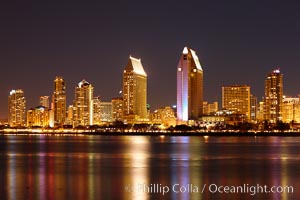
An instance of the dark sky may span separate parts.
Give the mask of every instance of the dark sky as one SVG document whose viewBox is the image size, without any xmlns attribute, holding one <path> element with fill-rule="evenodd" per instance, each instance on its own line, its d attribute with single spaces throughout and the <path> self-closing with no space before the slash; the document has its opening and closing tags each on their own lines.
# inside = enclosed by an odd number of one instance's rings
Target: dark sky
<svg viewBox="0 0 300 200">
<path fill-rule="evenodd" d="M 299 61 L 300 43 L 300 6 L 296 3 L 284 3 L 284 1 L 199 1 L 178 1 L 171 0 L 131 1 L 127 0 L 117 1 L 47 1 L 26 1 L 0 1 L 0 51 L 1 55 L 0 64 L 1 68 L 0 87 L 0 118 L 7 118 L 7 98 L 10 90 L 20 88 L 24 90 L 28 108 L 38 106 L 38 97 L 44 95 L 51 95 L 53 90 L 53 81 L 56 75 L 64 76 L 67 85 L 68 105 L 73 101 L 75 85 L 84 78 L 95 86 L 95 95 L 102 97 L 103 101 L 108 101 L 117 95 L 122 86 L 122 73 L 130 54 L 141 59 L 148 76 L 148 101 L 153 109 L 169 105 L 176 104 L 176 70 L 180 55 L 184 46 L 188 46 L 196 51 L 204 70 L 204 99 L 210 101 L 221 100 L 221 86 L 233 84 L 250 84 L 252 93 L 260 99 L 263 95 L 264 80 L 267 73 L 279 66 L 284 75 L 284 94 L 295 96 L 300 92 L 299 78 L 300 74 Z"/>
</svg>

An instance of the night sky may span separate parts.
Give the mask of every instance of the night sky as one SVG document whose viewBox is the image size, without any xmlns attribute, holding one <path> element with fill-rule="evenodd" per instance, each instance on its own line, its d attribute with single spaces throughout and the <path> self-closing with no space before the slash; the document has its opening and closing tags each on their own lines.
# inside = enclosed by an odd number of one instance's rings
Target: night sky
<svg viewBox="0 0 300 200">
<path fill-rule="evenodd" d="M 39 96 L 46 95 L 52 95 L 54 78 L 58 75 L 65 78 L 67 89 L 67 103 L 71 104 L 74 97 L 74 87 L 84 78 L 94 86 L 94 96 L 101 96 L 103 101 L 110 101 L 112 97 L 117 97 L 122 87 L 122 73 L 130 55 L 141 58 L 143 65 L 148 76 L 148 102 L 153 110 L 160 107 L 176 104 L 176 72 L 179 58 L 184 46 L 188 46 L 196 51 L 204 71 L 204 99 L 210 101 L 221 101 L 221 85 L 246 84 L 251 86 L 252 93 L 260 100 L 264 91 L 264 81 L 266 74 L 275 68 L 279 67 L 284 75 L 284 94 L 294 96 L 300 93 L 299 77 L 300 73 L 299 61 L 300 43 L 300 3 L 283 3 L 284 1 L 186 1 L 161 0 L 141 1 L 131 1 L 127 0 L 117 1 L 71 1 L 67 2 L 59 1 L 7 1 L 0 2 L 0 51 L 1 55 L 0 64 L 1 68 L 0 87 L 0 118 L 7 118 L 7 99 L 10 90 L 20 88 L 24 90 L 27 101 L 27 109 L 39 105 Z"/>
</svg>

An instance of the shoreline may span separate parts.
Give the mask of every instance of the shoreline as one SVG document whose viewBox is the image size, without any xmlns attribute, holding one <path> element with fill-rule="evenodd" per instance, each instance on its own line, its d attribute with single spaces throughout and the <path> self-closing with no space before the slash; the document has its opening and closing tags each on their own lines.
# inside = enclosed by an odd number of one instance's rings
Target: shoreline
<svg viewBox="0 0 300 200">
<path fill-rule="evenodd" d="M 266 137 L 270 136 L 291 137 L 300 137 L 300 132 L 165 132 L 161 131 L 155 132 L 144 132 L 140 131 L 134 132 L 122 132 L 100 131 L 83 131 L 85 130 L 79 131 L 70 131 L 72 130 L 66 131 L 51 131 L 53 132 L 43 131 L 40 132 L 36 131 L 5 131 L 1 130 L 0 135 L 49 135 L 47 136 L 63 135 L 68 136 L 75 135 L 106 136 L 214 136 L 218 137 L 231 136 L 255 136 Z"/>
</svg>

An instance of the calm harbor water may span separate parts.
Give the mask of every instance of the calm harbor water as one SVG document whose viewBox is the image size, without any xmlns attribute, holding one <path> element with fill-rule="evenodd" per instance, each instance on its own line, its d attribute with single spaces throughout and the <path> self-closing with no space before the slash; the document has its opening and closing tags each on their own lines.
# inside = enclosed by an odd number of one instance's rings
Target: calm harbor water
<svg viewBox="0 0 300 200">
<path fill-rule="evenodd" d="M 34 136 L 26 135 L 18 136 L 10 135 L 6 136 L 0 135 L 0 199 L 29 199 L 53 200 L 80 199 L 94 200 L 99 199 L 285 199 L 300 199 L 300 137 L 192 137 L 128 136 L 50 136 L 40 135 Z M 270 192 L 271 186 L 277 186 L 271 189 L 277 192 Z M 262 187 L 267 187 L 267 191 L 262 191 Z M 293 186 L 289 190 L 284 186 Z M 234 191 L 238 186 L 241 191 Z"/>
</svg>

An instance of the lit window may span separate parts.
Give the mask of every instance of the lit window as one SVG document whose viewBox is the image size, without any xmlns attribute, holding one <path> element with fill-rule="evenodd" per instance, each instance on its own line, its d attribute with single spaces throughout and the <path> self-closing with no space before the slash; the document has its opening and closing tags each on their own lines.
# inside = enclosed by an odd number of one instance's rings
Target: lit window
<svg viewBox="0 0 300 200">
<path fill-rule="evenodd" d="M 182 71 L 182 69 L 180 68 L 178 68 L 178 71 Z"/>
</svg>

